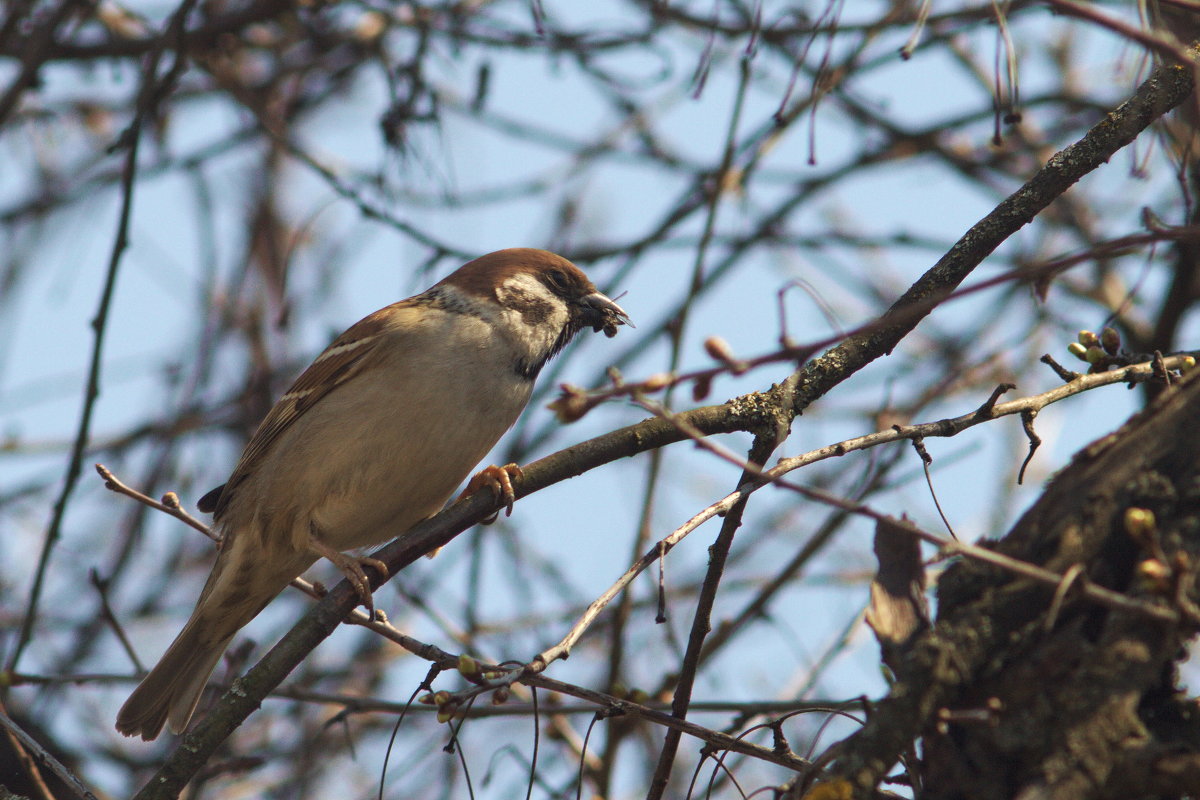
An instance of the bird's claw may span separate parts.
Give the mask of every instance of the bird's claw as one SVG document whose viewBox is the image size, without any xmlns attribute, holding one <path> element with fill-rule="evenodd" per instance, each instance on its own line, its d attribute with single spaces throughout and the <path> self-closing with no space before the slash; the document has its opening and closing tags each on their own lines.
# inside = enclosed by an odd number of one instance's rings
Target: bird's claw
<svg viewBox="0 0 1200 800">
<path fill-rule="evenodd" d="M 506 516 L 511 516 L 516 498 L 512 481 L 514 477 L 518 479 L 523 478 L 523 471 L 520 466 L 515 463 L 510 463 L 503 466 L 489 465 L 471 478 L 461 496 L 465 497 L 473 494 L 485 487 L 491 490 L 495 498 L 502 501 L 506 512 Z M 498 509 L 492 516 L 483 522 L 487 524 L 495 521 L 499 514 Z"/>
<path fill-rule="evenodd" d="M 490 465 L 472 477 L 458 499 L 463 499 L 486 487 L 491 490 L 495 499 L 502 500 L 507 516 L 511 516 L 516 498 L 512 480 L 523 478 L 523 470 L 515 462 L 501 466 Z M 499 517 L 499 510 L 480 521 L 483 524 L 491 524 Z M 442 548 L 438 547 L 427 553 L 425 557 L 434 558 Z"/>
<path fill-rule="evenodd" d="M 370 617 L 375 617 L 371 584 L 363 567 L 371 567 L 378 571 L 382 578 L 387 578 L 390 573 L 386 565 L 381 560 L 367 556 L 359 556 L 343 553 L 324 544 L 314 537 L 310 541 L 310 548 L 319 555 L 327 559 L 337 567 L 351 584 Z"/>
</svg>

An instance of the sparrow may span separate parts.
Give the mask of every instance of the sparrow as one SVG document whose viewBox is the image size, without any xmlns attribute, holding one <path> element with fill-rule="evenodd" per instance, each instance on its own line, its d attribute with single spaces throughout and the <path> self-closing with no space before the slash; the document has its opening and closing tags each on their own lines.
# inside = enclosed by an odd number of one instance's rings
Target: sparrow
<svg viewBox="0 0 1200 800">
<path fill-rule="evenodd" d="M 324 556 L 345 573 L 370 609 L 370 588 L 363 565 L 386 571 L 381 562 L 345 552 L 382 543 L 438 511 L 525 408 L 540 369 L 585 327 L 612 337 L 630 317 L 566 258 L 540 249 L 516 248 L 494 252 L 469 262 L 425 292 L 376 311 L 349 328 L 314 360 L 269 412 L 247 444 L 228 481 L 199 500 L 200 511 L 212 512 L 221 540 L 218 557 L 191 616 L 155 667 L 146 675 L 117 714 L 116 729 L 124 735 L 156 739 L 166 722 L 175 734 L 185 731 L 210 675 L 235 634 L 295 578 Z M 518 467 L 488 468 L 468 484 L 468 493 L 485 485 L 513 500 L 510 476 Z"/>
</svg>

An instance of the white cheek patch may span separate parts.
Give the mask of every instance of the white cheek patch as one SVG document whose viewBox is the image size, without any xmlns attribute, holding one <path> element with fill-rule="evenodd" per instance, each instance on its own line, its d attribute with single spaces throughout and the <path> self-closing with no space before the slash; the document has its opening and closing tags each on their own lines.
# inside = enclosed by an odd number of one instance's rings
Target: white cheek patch
<svg viewBox="0 0 1200 800">
<path fill-rule="evenodd" d="M 565 301 L 553 293 L 537 278 L 527 274 L 519 273 L 506 278 L 496 291 L 496 297 L 502 309 L 497 326 L 512 344 L 520 363 L 541 365 L 553 352 L 561 334 L 569 323 L 570 315 Z"/>
<path fill-rule="evenodd" d="M 553 332 L 552 338 L 556 337 L 558 333 L 567 323 L 569 316 L 565 302 L 546 287 L 541 281 L 530 275 L 521 273 L 507 278 L 497 289 L 497 299 L 509 315 L 516 315 L 525 326 Z"/>
</svg>

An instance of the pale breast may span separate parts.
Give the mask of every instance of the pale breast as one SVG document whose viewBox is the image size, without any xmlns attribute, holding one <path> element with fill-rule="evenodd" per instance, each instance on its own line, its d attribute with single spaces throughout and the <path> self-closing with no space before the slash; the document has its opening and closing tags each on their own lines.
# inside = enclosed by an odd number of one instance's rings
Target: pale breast
<svg viewBox="0 0 1200 800">
<path fill-rule="evenodd" d="M 533 383 L 505 367 L 513 359 L 512 349 L 485 321 L 466 315 L 438 311 L 425 315 L 417 329 L 391 332 L 380 364 L 370 370 L 372 380 L 353 379 L 326 396 L 289 428 L 250 480 L 260 489 L 243 495 L 273 498 L 272 509 L 259 509 L 291 529 L 270 535 L 290 536 L 302 548 L 311 520 L 324 541 L 342 551 L 382 543 L 438 510 L 517 418 L 529 399 Z"/>
</svg>

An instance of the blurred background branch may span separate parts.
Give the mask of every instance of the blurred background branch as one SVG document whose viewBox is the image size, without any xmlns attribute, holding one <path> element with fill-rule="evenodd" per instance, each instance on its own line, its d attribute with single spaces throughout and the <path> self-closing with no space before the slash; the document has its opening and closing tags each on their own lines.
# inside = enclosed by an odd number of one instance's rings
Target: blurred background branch
<svg viewBox="0 0 1200 800">
<path fill-rule="evenodd" d="M 514 517 L 459 537 L 434 560 L 413 562 L 376 593 L 394 634 L 336 624 L 346 609 L 288 591 L 242 633 L 215 679 L 228 687 L 308 612 L 327 614 L 332 636 L 301 651 L 286 681 L 194 767 L 189 797 L 495 797 L 646 797 L 657 765 L 661 797 L 801 791 L 797 763 L 825 765 L 890 690 L 862 622 L 876 565 L 866 507 L 931 531 L 943 527 L 924 472 L 963 541 L 1001 537 L 1038 500 L 1048 476 L 1178 380 L 1199 340 L 1195 67 L 1177 62 L 1200 34 L 1195 2 L 685 2 L 681 0 L 378 2 L 19 0 L 0 8 L 0 642 L 3 702 L 11 724 L 97 795 L 132 796 L 169 760 L 177 742 L 126 742 L 111 728 L 116 707 L 190 609 L 212 561 L 211 544 L 177 519 L 73 477 L 79 465 L 102 460 L 127 485 L 154 498 L 174 491 L 184 508 L 223 478 L 275 397 L 336 332 L 377 307 L 417 292 L 474 255 L 507 246 L 548 246 L 577 261 L 639 324 L 614 341 L 581 341 L 541 377 L 538 396 L 491 460 L 549 463 L 528 477 Z M 512 668 L 559 642 L 592 601 L 643 555 L 647 568 L 580 634 L 569 659 L 510 689 L 523 715 L 477 715 L 484 692 L 445 726 L 433 715 L 398 712 L 412 694 L 475 692 L 479 681 L 453 667 L 459 655 Z M 935 739 L 965 718 L 955 706 L 896 733 L 880 789 L 918 797 L 955 784 L 954 758 L 999 751 L 986 736 Z M 997 418 L 925 444 L 928 465 L 903 440 L 912 425 L 977 410 L 1001 383 L 1032 399 L 1064 385 L 1044 355 L 1067 377 L 1146 364 L 1136 392 L 1100 386 L 1014 419 Z M 37 769 L 0 740 L 0 787 L 34 797 L 77 795 L 55 770 Z M 844 503 L 830 508 L 777 486 L 738 496 L 748 453 L 767 469 L 783 464 L 791 483 Z M 571 425 L 546 407 L 566 382 L 588 412 Z M 655 542 L 748 498 L 736 515 L 699 523 L 656 559 Z M 1028 205 L 1006 199 L 1046 176 L 1063 176 Z M 678 751 L 641 707 L 674 713 Z M 808 462 L 808 454 L 878 433 L 871 445 Z M 1178 676 L 1146 690 L 1187 692 L 1193 670 L 1181 664 Z M 969 711 L 989 708 L 982 685 L 968 687 Z M 710 750 L 724 736 L 745 739 L 739 753 Z M 674 447 L 700 432 L 720 448 Z M 1042 443 L 1017 486 L 1033 432 Z M 1111 139 L 1084 159 L 1077 142 Z M 945 300 L 970 271 L 969 292 Z"/>
</svg>

